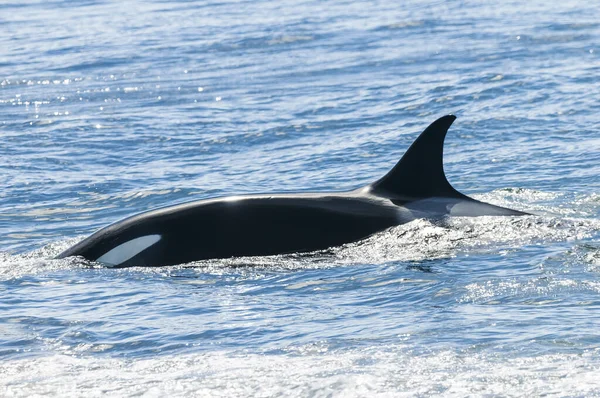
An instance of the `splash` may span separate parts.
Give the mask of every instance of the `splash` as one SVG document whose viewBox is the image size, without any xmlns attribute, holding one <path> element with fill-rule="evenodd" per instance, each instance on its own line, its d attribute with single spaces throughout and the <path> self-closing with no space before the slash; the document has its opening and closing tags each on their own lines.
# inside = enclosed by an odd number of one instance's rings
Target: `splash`
<svg viewBox="0 0 600 398">
<path fill-rule="evenodd" d="M 326 397 L 330 396 L 363 397 L 445 395 L 443 396 L 496 395 L 522 396 L 561 395 L 589 396 L 600 394 L 600 382 L 597 377 L 597 369 L 600 364 L 597 350 L 586 351 L 581 354 L 546 354 L 523 356 L 511 352 L 499 354 L 489 351 L 447 350 L 416 352 L 400 344 L 393 346 L 344 350 L 308 346 L 283 355 L 224 352 L 197 353 L 178 356 L 160 356 L 150 359 L 116 359 L 81 356 L 55 355 L 33 359 L 5 361 L 0 366 L 0 391 L 3 396 L 20 397 L 38 395 L 95 395 L 99 392 L 120 396 L 204 396 L 231 397 L 254 396 Z"/>
</svg>

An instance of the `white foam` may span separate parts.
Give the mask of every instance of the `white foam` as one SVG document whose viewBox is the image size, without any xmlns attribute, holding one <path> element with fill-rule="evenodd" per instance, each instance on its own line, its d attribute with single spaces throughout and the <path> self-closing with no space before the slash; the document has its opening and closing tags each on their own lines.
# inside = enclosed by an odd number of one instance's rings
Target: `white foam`
<svg viewBox="0 0 600 398">
<path fill-rule="evenodd" d="M 333 396 L 347 397 L 434 396 L 462 397 L 467 396 L 596 396 L 600 391 L 600 383 L 597 373 L 599 363 L 597 350 L 582 351 L 577 354 L 526 355 L 516 352 L 488 351 L 476 352 L 445 349 L 422 353 L 414 352 L 401 344 L 372 348 L 332 350 L 327 345 L 311 344 L 285 355 L 266 355 L 258 353 L 233 353 L 221 351 L 172 355 L 157 355 L 153 358 L 126 359 L 58 354 L 41 357 L 4 360 L 0 365 L 0 395 L 17 397 L 50 395 L 65 396 L 99 396 L 105 394 L 116 396 L 142 396 L 149 397 L 172 396 L 233 397 L 256 396 L 322 397 Z"/>
</svg>

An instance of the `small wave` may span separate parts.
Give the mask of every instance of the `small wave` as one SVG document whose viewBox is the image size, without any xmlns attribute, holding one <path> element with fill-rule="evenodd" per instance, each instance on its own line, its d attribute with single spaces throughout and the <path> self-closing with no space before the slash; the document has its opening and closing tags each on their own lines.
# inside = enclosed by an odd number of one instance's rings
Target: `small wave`
<svg viewBox="0 0 600 398">
<path fill-rule="evenodd" d="M 0 252 L 0 280 L 10 280 L 22 277 L 26 275 L 34 275 L 58 270 L 71 269 L 77 269 L 91 264 L 86 264 L 80 259 L 74 258 L 70 258 L 58 260 L 52 259 L 58 254 L 82 239 L 82 237 L 78 237 L 51 243 L 31 252 L 20 254 L 13 254 L 6 252 Z"/>
<path fill-rule="evenodd" d="M 420 353 L 400 343 L 385 347 L 336 349 L 323 344 L 312 344 L 302 347 L 287 355 L 227 352 L 221 351 L 173 356 L 160 356 L 150 359 L 101 358 L 88 356 L 54 355 L 39 358 L 2 361 L 0 365 L 0 381 L 7 396 L 60 395 L 96 395 L 100 385 L 103 393 L 120 396 L 281 396 L 300 397 L 311 396 L 380 397 L 393 395 L 404 396 L 425 396 L 442 394 L 446 396 L 521 396 L 560 395 L 593 396 L 600 393 L 600 383 L 597 376 L 598 350 L 585 351 L 581 354 L 558 353 L 537 355 L 508 352 L 441 350 Z"/>
<path fill-rule="evenodd" d="M 557 241 L 587 238 L 600 229 L 600 221 L 576 219 L 549 218 L 536 216 L 516 217 L 465 217 L 449 218 L 439 224 L 422 219 L 390 229 L 358 243 L 348 245 L 335 250 L 335 256 L 343 262 L 364 262 L 382 263 L 392 261 L 420 261 L 457 256 L 461 253 L 473 251 L 496 251 L 510 247 L 519 247 L 534 243 L 540 243 L 546 241 Z"/>
</svg>

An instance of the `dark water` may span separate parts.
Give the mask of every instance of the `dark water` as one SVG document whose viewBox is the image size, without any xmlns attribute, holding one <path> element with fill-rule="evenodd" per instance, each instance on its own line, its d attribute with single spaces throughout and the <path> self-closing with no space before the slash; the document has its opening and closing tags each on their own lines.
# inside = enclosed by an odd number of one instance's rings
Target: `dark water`
<svg viewBox="0 0 600 398">
<path fill-rule="evenodd" d="M 599 6 L 593 2 L 315 2 L 192 2 L 29 1 L 0 4 L 0 395 L 151 396 L 463 396 L 600 395 L 600 207 Z M 159 206 L 221 195 L 261 192 L 346 190 L 370 183 L 389 170 L 420 131 L 437 117 L 451 112 L 459 116 L 447 138 L 445 161 L 448 178 L 459 190 L 481 200 L 536 213 L 524 218 L 457 218 L 438 225 L 421 219 L 324 255 L 236 259 L 154 269 L 107 269 L 71 260 L 51 260 L 53 256 L 96 229 L 131 214 Z"/>
</svg>

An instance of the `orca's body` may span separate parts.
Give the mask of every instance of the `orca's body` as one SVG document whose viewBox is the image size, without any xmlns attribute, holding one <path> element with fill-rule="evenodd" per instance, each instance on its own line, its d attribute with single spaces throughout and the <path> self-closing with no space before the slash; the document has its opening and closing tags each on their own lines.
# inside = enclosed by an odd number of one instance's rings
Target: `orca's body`
<svg viewBox="0 0 600 398">
<path fill-rule="evenodd" d="M 371 185 L 350 192 L 258 195 L 252 195 L 201 200 L 138 214 L 100 230 L 62 253 L 57 257 L 78 256 L 112 266 L 160 266 L 186 263 L 199 260 L 245 256 L 258 256 L 315 251 L 360 240 L 382 230 L 420 218 L 439 218 L 447 216 L 522 215 L 526 213 L 479 202 L 456 191 L 448 182 L 445 176 L 442 163 L 444 138 L 455 117 L 449 114 L 432 123 L 417 139 L 394 168 L 385 176 Z"/>
</svg>

